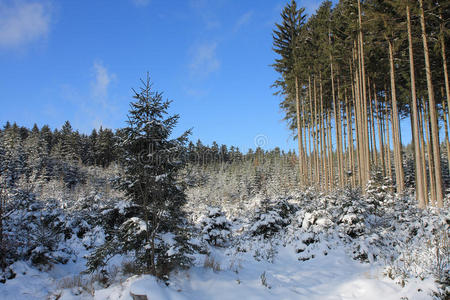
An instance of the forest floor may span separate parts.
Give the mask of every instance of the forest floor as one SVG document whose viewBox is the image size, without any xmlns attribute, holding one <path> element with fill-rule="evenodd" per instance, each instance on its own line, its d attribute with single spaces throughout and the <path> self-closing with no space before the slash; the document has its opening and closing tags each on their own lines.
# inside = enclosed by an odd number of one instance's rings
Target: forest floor
<svg viewBox="0 0 450 300">
<path fill-rule="evenodd" d="M 294 248 L 288 245 L 279 247 L 273 262 L 255 260 L 250 253 L 233 253 L 228 249 L 215 248 L 209 255 L 209 259 L 214 260 L 215 268 L 204 266 L 205 255 L 198 255 L 196 265 L 190 269 L 172 274 L 168 285 L 149 275 L 134 276 L 130 277 L 118 274 L 114 283 L 106 288 L 97 283 L 90 283 L 87 275 L 79 275 L 84 268 L 84 259 L 80 259 L 75 263 L 71 262 L 65 265 L 55 265 L 49 272 L 40 272 L 24 262 L 16 262 L 13 267 L 17 277 L 0 285 L 0 298 L 5 300 L 26 299 L 125 299 L 133 299 L 131 294 L 146 295 L 148 299 L 304 299 L 342 300 L 347 299 L 381 299 L 386 300 L 393 299 L 433 299 L 432 292 L 436 287 L 432 279 L 412 279 L 403 286 L 383 275 L 383 265 L 362 263 L 349 257 L 344 248 L 340 247 L 328 251 L 326 256 L 319 247 L 313 260 L 299 261 Z M 120 264 L 120 258 L 112 261 L 111 265 Z M 76 281 L 85 281 L 81 285 Z M 77 287 L 70 287 L 73 283 Z"/>
</svg>

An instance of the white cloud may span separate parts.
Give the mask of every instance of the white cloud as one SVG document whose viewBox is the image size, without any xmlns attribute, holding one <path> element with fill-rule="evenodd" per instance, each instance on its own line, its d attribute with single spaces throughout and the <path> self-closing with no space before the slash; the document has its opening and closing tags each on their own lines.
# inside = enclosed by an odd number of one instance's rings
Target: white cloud
<svg viewBox="0 0 450 300">
<path fill-rule="evenodd" d="M 220 62 L 216 53 L 218 42 L 206 42 L 193 47 L 191 51 L 192 55 L 191 63 L 189 65 L 190 72 L 192 76 L 206 77 L 210 74 L 216 71 L 220 68 Z"/>
<path fill-rule="evenodd" d="M 209 94 L 209 91 L 205 89 L 200 88 L 186 87 L 184 89 L 185 94 L 194 99 L 199 99 L 203 98 Z"/>
<path fill-rule="evenodd" d="M 102 62 L 96 60 L 89 71 L 90 71 L 92 78 L 89 85 L 85 85 L 80 87 L 75 87 L 70 84 L 65 84 L 60 87 L 60 94 L 62 99 L 66 101 L 65 108 L 69 107 L 72 114 L 71 121 L 75 127 L 88 134 L 92 128 L 99 128 L 100 126 L 111 127 L 122 116 L 123 112 L 119 111 L 119 107 L 118 96 L 111 90 L 112 86 L 116 80 L 116 75 L 112 73 L 106 68 Z M 56 107 L 55 111 L 50 109 L 46 113 L 49 115 L 60 113 Z"/>
<path fill-rule="evenodd" d="M 199 15 L 201 19 L 204 23 L 206 29 L 210 30 L 219 28 L 222 25 L 217 15 L 217 6 L 220 5 L 220 1 L 216 0 L 190 0 L 190 6 L 194 9 L 195 13 Z"/>
<path fill-rule="evenodd" d="M 146 6 L 152 1 L 150 0 L 132 0 L 132 3 L 136 6 L 141 7 Z"/>
<path fill-rule="evenodd" d="M 16 1 L 0 2 L 0 47 L 7 48 L 12 48 L 24 45 L 47 35 L 49 31 L 51 16 L 50 11 L 50 7 L 43 2 Z"/>
<path fill-rule="evenodd" d="M 249 23 L 253 15 L 253 11 L 249 11 L 241 16 L 236 22 L 234 26 L 234 31 L 238 31 L 241 27 Z"/>
<path fill-rule="evenodd" d="M 105 66 L 100 62 L 94 62 L 93 66 L 94 74 L 94 79 L 91 83 L 91 90 L 93 98 L 103 103 L 105 101 L 108 94 L 108 88 L 112 80 L 114 80 L 116 76 L 113 74 L 109 73 Z"/>
</svg>

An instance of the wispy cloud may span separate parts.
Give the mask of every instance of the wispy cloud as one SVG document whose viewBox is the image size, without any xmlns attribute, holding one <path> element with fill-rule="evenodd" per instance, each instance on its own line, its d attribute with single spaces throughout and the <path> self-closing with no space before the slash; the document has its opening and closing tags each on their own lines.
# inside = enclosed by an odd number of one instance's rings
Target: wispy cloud
<svg viewBox="0 0 450 300">
<path fill-rule="evenodd" d="M 51 14 L 50 5 L 45 1 L 35 2 L 14 0 L 12 1 L 0 2 L 0 47 L 5 48 L 15 48 L 26 44 L 47 36 L 50 28 Z"/>
<path fill-rule="evenodd" d="M 200 17 L 203 22 L 204 22 L 205 26 L 205 28 L 210 30 L 218 28 L 221 24 L 216 12 L 216 11 L 212 8 L 218 4 L 218 0 L 190 0 L 190 5 Z"/>
<path fill-rule="evenodd" d="M 91 82 L 91 93 L 94 99 L 101 103 L 105 102 L 108 95 L 108 88 L 112 80 L 116 78 L 115 74 L 108 72 L 107 68 L 100 62 L 94 62 L 93 67 L 93 72 L 94 78 Z"/>
<path fill-rule="evenodd" d="M 196 77 L 206 77 L 220 68 L 220 61 L 218 58 L 216 53 L 218 44 L 217 42 L 205 42 L 194 46 L 191 50 L 191 61 L 189 65 L 191 76 Z"/>
<path fill-rule="evenodd" d="M 116 79 L 116 75 L 108 70 L 101 61 L 95 61 L 89 71 L 92 77 L 90 83 L 80 87 L 76 87 L 71 84 L 63 84 L 60 88 L 60 94 L 65 104 L 66 109 L 69 108 L 72 114 L 73 124 L 76 128 L 79 128 L 82 132 L 89 133 L 92 128 L 106 127 L 111 127 L 117 119 L 120 119 L 120 113 L 118 107 L 117 96 L 111 94 L 111 90 Z M 52 109 L 47 109 L 46 115 L 51 115 L 57 113 L 59 108 Z"/>
<path fill-rule="evenodd" d="M 249 11 L 240 16 L 238 20 L 236 22 L 233 28 L 233 29 L 235 32 L 239 30 L 240 28 L 244 26 L 250 22 L 253 15 L 253 11 Z"/>
<path fill-rule="evenodd" d="M 151 0 L 131 0 L 134 5 L 138 7 L 148 6 L 146 5 L 150 4 Z"/>
<path fill-rule="evenodd" d="M 198 99 L 202 99 L 209 94 L 209 91 L 205 89 L 192 87 L 185 87 L 184 90 L 185 94 L 191 98 L 198 100 Z"/>
</svg>

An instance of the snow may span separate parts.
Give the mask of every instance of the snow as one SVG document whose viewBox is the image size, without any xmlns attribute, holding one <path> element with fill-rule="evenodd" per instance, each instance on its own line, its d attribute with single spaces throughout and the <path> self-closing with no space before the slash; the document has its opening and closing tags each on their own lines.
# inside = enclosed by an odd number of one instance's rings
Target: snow
<svg viewBox="0 0 450 300">
<path fill-rule="evenodd" d="M 135 225 L 137 230 L 135 232 L 136 236 L 137 235 L 143 232 L 147 231 L 147 227 L 145 222 L 141 219 L 137 217 L 132 217 L 127 221 L 130 225 L 131 224 Z"/>
<path fill-rule="evenodd" d="M 10 300 L 21 299 L 46 299 L 50 295 L 59 295 L 61 300 L 78 299 L 92 299 L 101 300 L 114 299 L 131 300 L 131 293 L 138 295 L 146 295 L 152 300 L 175 299 L 263 299 L 354 300 L 397 300 L 403 298 L 419 300 L 432 299 L 431 291 L 437 289 L 432 279 L 412 279 L 403 287 L 383 275 L 383 265 L 362 263 L 351 258 L 342 246 L 329 250 L 325 256 L 319 246 L 315 252 L 316 258 L 305 261 L 300 261 L 293 245 L 278 246 L 274 261 L 256 260 L 250 252 L 243 253 L 231 248 L 211 248 L 210 256 L 220 265 L 220 272 L 203 266 L 204 255 L 196 255 L 197 264 L 189 270 L 173 272 L 168 285 L 149 275 L 126 277 L 106 288 L 97 286 L 93 295 L 78 287 L 57 290 L 64 279 L 80 273 L 85 268 L 83 259 L 63 265 L 55 265 L 50 272 L 41 272 L 31 267 L 26 262 L 16 262 L 12 267 L 17 274 L 15 278 L 0 285 L 0 299 Z M 116 265 L 120 260 L 113 261 Z M 265 278 L 264 285 L 261 277 Z"/>
<path fill-rule="evenodd" d="M 55 211 L 48 201 L 44 215 L 49 217 L 58 233 L 71 227 L 73 233 L 68 237 L 54 239 L 58 246 L 50 249 L 41 241 L 27 251 L 68 258 L 64 260 L 53 259 L 48 265 L 31 267 L 31 259 L 23 254 L 10 266 L 16 277 L 0 284 L 0 299 L 132 299 L 131 294 L 147 295 L 149 299 L 323 299 L 327 300 L 376 299 L 435 299 L 431 293 L 439 289 L 434 280 L 448 273 L 448 263 L 445 259 L 447 250 L 449 215 L 448 211 L 418 210 L 408 202 L 409 198 L 397 198 L 391 204 L 384 200 L 376 208 L 369 198 L 352 198 L 342 193 L 326 196 L 302 193 L 287 197 L 265 197 L 257 195 L 242 202 L 221 201 L 220 205 L 204 200 L 192 192 L 187 213 L 193 224 L 186 223 L 187 238 L 196 248 L 190 255 L 195 261 L 189 270 L 174 270 L 165 283 L 149 275 L 134 276 L 122 273 L 123 261 L 132 262 L 134 252 L 113 256 L 105 267 L 107 278 L 81 273 L 86 270 L 86 257 L 110 237 L 104 223 L 99 221 L 104 218 L 108 223 L 132 211 L 130 203 L 120 198 L 100 199 L 100 194 L 94 194 L 92 204 L 80 196 L 77 205 L 88 203 L 82 215 L 78 210 Z M 184 251 L 172 232 L 158 233 L 157 245 L 167 245 L 166 255 L 176 257 Z M 136 216 L 111 229 L 127 229 L 133 237 L 148 230 L 144 221 Z M 41 206 L 18 210 L 11 218 L 11 229 L 23 219 L 41 215 Z M 43 223 L 29 222 L 30 226 L 17 231 L 16 237 L 25 236 L 32 227 Z"/>
<path fill-rule="evenodd" d="M 116 284 L 104 289 L 97 290 L 91 299 L 103 300 L 110 299 L 131 299 L 130 292 L 136 295 L 147 295 L 148 299 L 156 300 L 171 299 L 247 299 L 270 299 L 347 300 L 354 299 L 379 300 L 397 300 L 404 296 L 410 299 L 432 299 L 428 291 L 434 288 L 434 284 L 431 280 L 419 281 L 412 281 L 403 288 L 391 280 L 385 278 L 379 265 L 362 264 L 352 259 L 341 249 L 331 251 L 328 255 L 304 262 L 299 262 L 290 247 L 283 247 L 274 263 L 256 261 L 252 258 L 245 255 L 241 258 L 238 268 L 232 268 L 231 264 L 232 260 L 225 251 L 216 250 L 213 257 L 220 262 L 222 270 L 217 272 L 200 266 L 173 275 L 168 286 L 149 275 L 137 276 L 130 277 L 121 284 Z M 60 299 L 83 299 L 86 295 L 75 296 L 71 293 L 65 292 Z M 262 285 L 262 273 L 266 279 L 266 285 Z"/>
</svg>

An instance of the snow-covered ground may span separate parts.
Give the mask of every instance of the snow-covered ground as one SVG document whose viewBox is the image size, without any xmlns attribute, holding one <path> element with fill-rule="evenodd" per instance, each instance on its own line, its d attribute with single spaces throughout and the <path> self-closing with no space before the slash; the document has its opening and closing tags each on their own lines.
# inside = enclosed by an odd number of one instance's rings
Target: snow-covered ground
<svg viewBox="0 0 450 300">
<path fill-rule="evenodd" d="M 80 209 L 56 210 L 48 200 L 44 209 L 34 210 L 31 204 L 10 215 L 9 229 L 21 244 L 24 255 L 18 256 L 0 280 L 0 300 L 69 299 L 235 299 L 239 300 L 262 299 L 379 299 L 386 300 L 445 299 L 449 294 L 448 279 L 450 260 L 448 239 L 450 219 L 449 210 L 417 209 L 411 197 L 399 197 L 373 189 L 363 197 L 350 190 L 328 195 L 323 195 L 308 191 L 280 197 L 255 196 L 244 201 L 209 203 L 203 198 L 191 197 L 185 208 L 189 221 L 185 223 L 187 245 L 196 246 L 185 254 L 194 260 L 190 269 L 173 271 L 165 282 L 148 275 L 133 275 L 140 271 L 132 266 L 134 251 L 115 253 L 106 265 L 95 268 L 104 270 L 86 274 L 87 263 L 95 251 L 104 244 L 109 222 L 124 215 L 129 207 L 119 199 L 105 202 L 95 197 Z M 44 239 L 38 234 L 29 236 L 33 224 L 38 224 L 44 214 L 53 222 L 55 230 L 45 231 Z M 179 250 L 171 244 L 172 234 L 167 232 L 158 237 L 171 247 L 167 252 L 170 257 Z M 44 247 L 47 240 L 55 242 L 55 247 Z M 29 241 L 36 243 L 40 247 L 28 248 Z M 59 239 L 53 238 L 55 232 L 59 233 Z"/>
<path fill-rule="evenodd" d="M 94 285 L 95 291 L 93 295 L 78 287 L 60 290 L 61 284 L 71 278 L 84 269 L 83 260 L 76 264 L 57 265 L 49 272 L 40 272 L 21 262 L 15 264 L 14 269 L 17 274 L 16 278 L 0 285 L 0 298 L 5 300 L 26 299 L 59 299 L 63 300 L 74 299 L 132 299 L 131 293 L 138 295 L 145 295 L 150 299 L 297 299 L 327 299 L 331 300 L 346 299 L 397 299 L 432 299 L 431 292 L 437 288 L 432 279 L 424 280 L 417 279 L 409 281 L 404 287 L 385 277 L 382 273 L 382 265 L 361 263 L 350 258 L 342 248 L 335 249 L 307 261 L 299 261 L 292 246 L 279 247 L 277 255 L 273 262 L 255 260 L 249 253 L 232 256 L 228 250 L 217 249 L 209 255 L 220 265 L 220 272 L 203 266 L 202 260 L 205 256 L 199 256 L 197 265 L 188 270 L 175 273 L 171 278 L 168 286 L 149 275 L 134 276 L 127 279 L 123 277 L 116 283 L 104 289 L 99 285 Z"/>
</svg>

